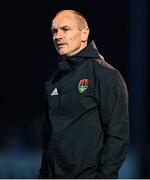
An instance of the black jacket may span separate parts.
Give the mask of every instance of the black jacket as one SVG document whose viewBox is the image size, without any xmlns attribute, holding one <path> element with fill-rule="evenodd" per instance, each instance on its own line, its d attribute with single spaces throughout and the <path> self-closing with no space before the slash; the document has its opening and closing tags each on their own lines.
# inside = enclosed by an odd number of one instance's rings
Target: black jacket
<svg viewBox="0 0 150 180">
<path fill-rule="evenodd" d="M 58 69 L 46 83 L 45 107 L 43 131 L 43 152 L 42 163 L 39 173 L 41 178 L 117 178 L 119 169 L 125 157 L 129 141 L 128 100 L 128 95 L 126 85 L 122 77 L 118 71 L 106 62 L 98 52 L 93 41 L 87 47 L 77 54 L 69 58 L 62 59 L 58 65 Z"/>
</svg>

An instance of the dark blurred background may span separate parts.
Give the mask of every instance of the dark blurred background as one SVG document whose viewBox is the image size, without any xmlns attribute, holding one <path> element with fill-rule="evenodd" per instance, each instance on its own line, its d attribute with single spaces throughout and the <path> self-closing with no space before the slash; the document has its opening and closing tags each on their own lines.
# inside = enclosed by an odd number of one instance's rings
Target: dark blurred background
<svg viewBox="0 0 150 180">
<path fill-rule="evenodd" d="M 150 178 L 150 142 L 149 137 L 150 133 L 149 129 L 150 125 L 150 121 L 148 116 L 149 110 L 149 93 L 150 88 L 149 83 L 149 73 L 148 68 L 150 64 L 149 60 L 150 54 L 149 48 L 150 44 L 149 38 L 150 24 L 150 2 L 147 0 L 129 0 L 101 1 L 97 0 L 67 1 L 54 1 L 44 1 L 40 3 L 36 2 L 8 2 L 2 7 L 1 34 L 1 41 L 2 47 L 1 49 L 0 94 L 0 178 L 36 178 L 37 173 L 40 166 L 41 158 L 41 126 L 42 98 L 44 81 L 48 74 L 51 74 L 57 63 L 57 55 L 53 46 L 51 33 L 50 29 L 51 25 L 51 21 L 57 11 L 63 9 L 73 9 L 79 11 L 87 17 L 91 31 L 90 39 L 94 40 L 100 52 L 105 58 L 107 62 L 111 64 L 119 70 L 123 76 L 128 86 L 130 102 L 129 101 L 130 123 L 130 135 L 131 137 L 129 150 L 125 161 L 119 172 L 121 178 Z"/>
</svg>

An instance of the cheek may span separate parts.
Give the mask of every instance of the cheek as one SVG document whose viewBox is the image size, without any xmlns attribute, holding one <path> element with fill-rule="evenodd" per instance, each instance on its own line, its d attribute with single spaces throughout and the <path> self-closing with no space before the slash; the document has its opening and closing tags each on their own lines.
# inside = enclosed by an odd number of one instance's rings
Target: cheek
<svg viewBox="0 0 150 180">
<path fill-rule="evenodd" d="M 81 39 L 79 34 L 78 34 L 74 36 L 69 38 L 69 40 L 72 44 L 72 46 L 79 46 L 81 43 Z"/>
<path fill-rule="evenodd" d="M 70 34 L 70 36 L 68 38 L 70 41 L 77 42 L 81 41 L 81 34 L 79 33 L 74 33 Z"/>
</svg>

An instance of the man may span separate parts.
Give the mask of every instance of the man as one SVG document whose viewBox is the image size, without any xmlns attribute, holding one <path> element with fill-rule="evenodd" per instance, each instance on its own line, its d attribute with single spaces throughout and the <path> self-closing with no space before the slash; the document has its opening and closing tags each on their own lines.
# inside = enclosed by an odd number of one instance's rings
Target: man
<svg viewBox="0 0 150 180">
<path fill-rule="evenodd" d="M 100 55 L 93 41 L 88 44 L 89 28 L 86 19 L 78 12 L 71 10 L 62 10 L 56 14 L 52 22 L 51 30 L 55 47 L 61 58 L 57 69 L 46 83 L 45 92 L 45 106 L 43 132 L 43 149 L 42 162 L 39 174 L 39 178 L 117 178 L 119 169 L 123 162 L 126 154 L 129 141 L 128 112 L 128 95 L 125 83 L 119 72 L 109 64 L 105 62 L 104 58 Z"/>
</svg>

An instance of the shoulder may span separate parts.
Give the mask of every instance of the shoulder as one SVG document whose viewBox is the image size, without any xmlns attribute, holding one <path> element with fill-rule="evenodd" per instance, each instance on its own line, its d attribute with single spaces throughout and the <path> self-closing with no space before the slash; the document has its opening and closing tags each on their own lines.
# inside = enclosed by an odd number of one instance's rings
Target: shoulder
<svg viewBox="0 0 150 180">
<path fill-rule="evenodd" d="M 120 86 L 120 87 L 125 85 L 125 83 L 124 79 L 119 71 L 114 67 L 108 63 L 104 60 L 100 59 L 93 59 L 92 63 L 93 65 L 93 69 L 96 79 L 102 82 L 102 83 L 114 85 Z"/>
<path fill-rule="evenodd" d="M 93 59 L 93 64 L 94 68 L 98 71 L 97 72 L 101 73 L 99 72 L 104 73 L 109 73 L 107 74 L 112 73 L 118 73 L 118 70 L 104 60 L 102 59 Z"/>
</svg>

